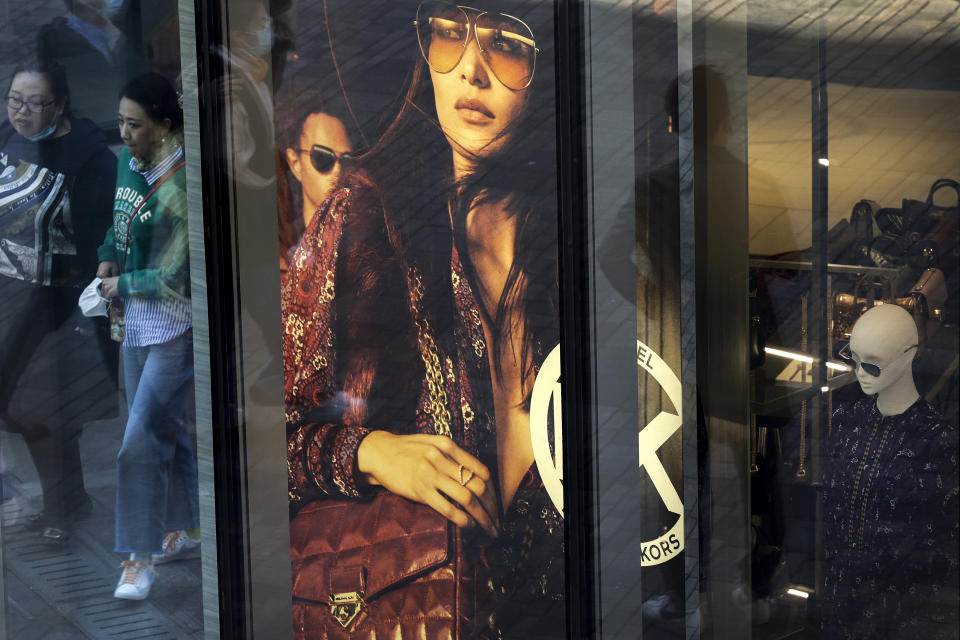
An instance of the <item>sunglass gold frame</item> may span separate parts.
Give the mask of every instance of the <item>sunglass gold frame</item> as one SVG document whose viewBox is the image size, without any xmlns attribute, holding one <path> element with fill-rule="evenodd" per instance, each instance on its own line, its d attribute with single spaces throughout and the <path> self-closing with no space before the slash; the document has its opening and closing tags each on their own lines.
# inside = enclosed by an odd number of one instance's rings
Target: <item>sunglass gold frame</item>
<svg viewBox="0 0 960 640">
<path fill-rule="evenodd" d="M 412 23 L 417 33 L 418 45 L 421 54 L 428 66 L 438 73 L 444 74 L 452 72 L 460 62 L 468 46 L 470 34 L 472 31 L 478 47 L 493 72 L 504 86 L 514 91 L 521 91 L 529 87 L 535 74 L 537 57 L 540 51 L 536 44 L 536 38 L 530 26 L 523 20 L 513 15 L 497 12 L 489 12 L 468 6 L 430 0 L 426 0 L 417 5 L 416 18 Z M 496 15 L 506 17 L 519 23 L 528 31 L 534 44 L 531 68 L 527 82 L 522 87 L 511 87 L 502 81 L 488 58 L 485 50 L 481 44 L 476 25 L 477 19 L 485 15 Z M 462 43 L 461 51 L 454 65 L 448 71 L 441 71 L 432 66 L 420 35 L 420 13 L 424 5 L 444 5 L 462 11 L 467 19 L 468 32 Z M 467 12 L 473 12 L 473 20 Z"/>
</svg>

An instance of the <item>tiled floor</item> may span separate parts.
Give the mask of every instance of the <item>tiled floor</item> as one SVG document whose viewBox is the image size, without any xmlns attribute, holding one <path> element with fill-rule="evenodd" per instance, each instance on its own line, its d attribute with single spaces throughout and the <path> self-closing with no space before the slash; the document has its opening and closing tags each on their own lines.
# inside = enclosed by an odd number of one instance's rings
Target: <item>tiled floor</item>
<svg viewBox="0 0 960 640">
<path fill-rule="evenodd" d="M 39 509 L 39 485 L 28 454 L 19 437 L 2 433 L 2 445 L 7 465 L 6 479 L 18 495 L 0 508 L 5 580 L 7 638 L 42 638 L 49 640 L 84 638 L 127 640 L 146 638 L 153 640 L 186 640 L 202 637 L 200 561 L 196 559 L 159 566 L 157 580 L 147 601 L 137 602 L 115 600 L 112 593 L 120 572 L 119 564 L 124 558 L 113 552 L 114 498 L 116 477 L 115 458 L 122 426 L 118 419 L 89 422 L 80 438 L 87 490 L 94 502 L 93 513 L 75 523 L 72 537 L 60 548 L 41 544 L 37 532 L 27 529 L 23 518 Z"/>
</svg>

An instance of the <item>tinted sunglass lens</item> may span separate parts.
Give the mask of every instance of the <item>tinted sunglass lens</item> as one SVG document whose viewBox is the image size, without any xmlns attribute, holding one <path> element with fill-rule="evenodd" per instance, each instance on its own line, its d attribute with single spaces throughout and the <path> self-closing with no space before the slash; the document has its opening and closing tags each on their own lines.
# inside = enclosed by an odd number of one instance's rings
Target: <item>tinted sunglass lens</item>
<svg viewBox="0 0 960 640">
<path fill-rule="evenodd" d="M 311 162 L 316 171 L 325 174 L 332 170 L 337 160 L 336 155 L 330 149 L 314 148 L 310 151 Z"/>
<path fill-rule="evenodd" d="M 862 368 L 864 372 L 873 377 L 879 377 L 881 373 L 880 367 L 876 365 L 868 363 L 860 363 L 860 367 Z"/>
<path fill-rule="evenodd" d="M 455 67 L 461 58 L 469 33 L 469 22 L 466 14 L 454 5 L 441 2 L 425 2 L 420 5 L 417 16 L 418 39 L 422 55 L 433 70 L 439 73 L 447 73 Z"/>
<path fill-rule="evenodd" d="M 536 47 L 533 34 L 525 24 L 514 18 L 500 14 L 485 14 L 478 16 L 476 23 L 477 34 L 484 57 L 499 80 L 507 87 L 516 90 L 526 88 L 530 83 L 534 72 L 536 56 Z"/>
</svg>

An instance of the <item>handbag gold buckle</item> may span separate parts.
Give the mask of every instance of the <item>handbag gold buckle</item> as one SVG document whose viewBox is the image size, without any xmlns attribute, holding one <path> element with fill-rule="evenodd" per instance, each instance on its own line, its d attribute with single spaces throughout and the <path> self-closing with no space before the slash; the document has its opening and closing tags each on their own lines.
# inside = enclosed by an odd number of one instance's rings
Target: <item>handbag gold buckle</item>
<svg viewBox="0 0 960 640">
<path fill-rule="evenodd" d="M 336 620 L 346 629 L 354 620 L 365 607 L 365 602 L 363 598 L 363 592 L 345 592 L 341 593 L 331 594 L 329 604 L 331 613 Z"/>
</svg>

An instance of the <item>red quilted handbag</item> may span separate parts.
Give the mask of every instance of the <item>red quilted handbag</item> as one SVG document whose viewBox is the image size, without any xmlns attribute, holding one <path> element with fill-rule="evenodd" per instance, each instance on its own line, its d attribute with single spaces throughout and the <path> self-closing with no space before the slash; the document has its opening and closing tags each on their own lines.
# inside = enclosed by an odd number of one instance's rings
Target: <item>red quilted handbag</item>
<svg viewBox="0 0 960 640">
<path fill-rule="evenodd" d="M 406 638 L 446 640 L 471 637 L 475 604 L 474 582 L 461 561 L 461 537 L 459 529 L 429 507 L 387 492 L 379 492 L 372 501 L 338 500 L 318 500 L 303 507 L 291 523 L 291 553 L 294 606 L 294 627 L 296 640 L 320 640 Z"/>
</svg>

